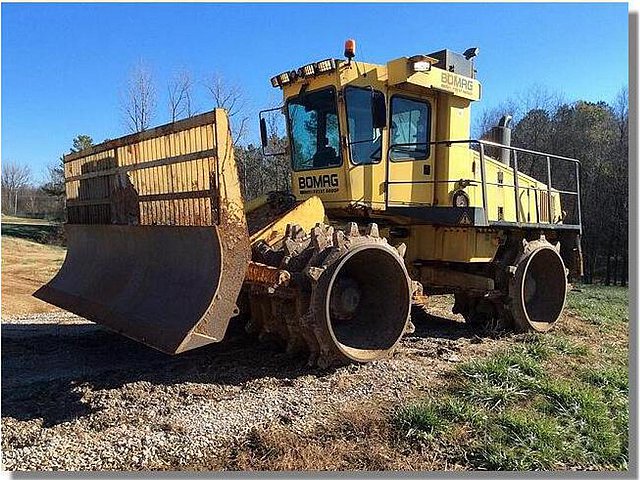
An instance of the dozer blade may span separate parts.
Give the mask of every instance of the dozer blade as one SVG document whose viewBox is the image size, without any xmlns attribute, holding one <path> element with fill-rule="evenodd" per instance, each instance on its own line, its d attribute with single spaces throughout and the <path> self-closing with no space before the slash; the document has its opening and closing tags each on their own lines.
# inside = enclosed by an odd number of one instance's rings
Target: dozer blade
<svg viewBox="0 0 640 480">
<path fill-rule="evenodd" d="M 218 228 L 212 227 L 126 226 L 112 225 L 67 225 L 68 254 L 60 271 L 50 282 L 35 293 L 36 297 L 167 353 L 176 353 L 208 343 L 220 341 L 224 335 L 229 320 L 234 314 L 235 303 L 243 275 L 223 273 L 223 256 L 235 254 L 229 250 L 223 253 Z"/>
<path fill-rule="evenodd" d="M 68 223 L 65 227 L 68 249 L 67 256 L 61 269 L 51 281 L 36 292 L 34 296 L 165 352 L 175 354 L 223 339 L 230 319 L 238 313 L 236 304 L 250 257 L 249 238 L 226 116 L 221 109 L 190 119 L 107 142 L 82 152 L 65 157 Z"/>
</svg>

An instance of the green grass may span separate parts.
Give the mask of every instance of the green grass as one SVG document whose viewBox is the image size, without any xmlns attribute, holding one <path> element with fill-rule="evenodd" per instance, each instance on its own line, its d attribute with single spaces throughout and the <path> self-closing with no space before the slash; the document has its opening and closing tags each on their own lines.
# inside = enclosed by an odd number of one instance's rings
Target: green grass
<svg viewBox="0 0 640 480">
<path fill-rule="evenodd" d="M 8 223 L 2 222 L 1 227 L 1 232 L 2 236 L 7 236 L 25 239 L 45 244 L 59 244 L 63 243 L 63 238 L 61 234 L 61 226 L 57 224 L 43 224 L 13 223 Z"/>
<path fill-rule="evenodd" d="M 608 325 L 628 322 L 628 288 L 624 287 L 610 287 L 598 285 L 580 285 L 576 291 L 572 291 L 568 296 L 567 307 L 579 313 L 580 317 L 585 320 L 596 325 Z"/>
<path fill-rule="evenodd" d="M 612 287 L 586 287 L 580 292 L 571 292 L 569 299 L 570 308 L 583 319 L 590 330 L 587 338 L 574 336 L 562 329 L 545 335 L 521 335 L 515 344 L 486 358 L 473 360 L 459 365 L 450 376 L 447 387 L 419 402 L 403 406 L 394 413 L 393 422 L 401 440 L 411 448 L 442 452 L 449 463 L 475 469 L 504 470 L 552 470 L 577 469 L 626 470 L 628 461 L 628 381 L 626 328 L 614 329 L 619 338 L 602 337 L 599 325 L 624 324 L 628 319 L 627 289 Z M 623 346 L 607 356 L 600 355 L 598 349 L 586 345 L 617 340 Z"/>
</svg>

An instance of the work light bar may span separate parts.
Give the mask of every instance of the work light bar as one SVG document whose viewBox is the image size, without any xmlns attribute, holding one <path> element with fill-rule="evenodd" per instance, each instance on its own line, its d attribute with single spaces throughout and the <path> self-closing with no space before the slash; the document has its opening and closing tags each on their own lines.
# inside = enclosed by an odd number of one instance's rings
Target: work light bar
<svg viewBox="0 0 640 480">
<path fill-rule="evenodd" d="M 271 83 L 274 88 L 283 86 L 293 82 L 299 77 L 304 78 L 312 77 L 312 76 L 325 73 L 330 72 L 336 69 L 336 61 L 331 58 L 314 63 L 308 64 L 299 68 L 300 69 L 281 73 L 278 75 L 270 79 Z"/>
<path fill-rule="evenodd" d="M 291 82 L 292 81 L 289 72 L 284 72 L 275 76 L 270 79 L 271 84 L 273 88 L 281 87 Z"/>
</svg>

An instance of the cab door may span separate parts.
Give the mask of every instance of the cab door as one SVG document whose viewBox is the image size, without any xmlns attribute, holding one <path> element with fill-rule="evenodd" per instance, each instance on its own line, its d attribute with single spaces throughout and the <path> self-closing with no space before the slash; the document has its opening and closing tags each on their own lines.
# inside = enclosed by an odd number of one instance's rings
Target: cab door
<svg viewBox="0 0 640 480">
<path fill-rule="evenodd" d="M 388 206 L 429 206 L 433 204 L 434 192 L 434 172 L 435 146 L 430 144 L 434 136 L 434 126 L 435 98 L 420 98 L 398 93 L 393 93 L 389 101 L 389 145 L 387 159 L 386 201 Z"/>
</svg>

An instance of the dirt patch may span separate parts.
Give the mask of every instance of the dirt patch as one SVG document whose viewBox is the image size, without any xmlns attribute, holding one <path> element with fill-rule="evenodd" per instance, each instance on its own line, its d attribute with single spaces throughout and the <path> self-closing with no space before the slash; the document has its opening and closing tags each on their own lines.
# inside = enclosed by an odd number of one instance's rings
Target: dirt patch
<svg viewBox="0 0 640 480">
<path fill-rule="evenodd" d="M 57 308 L 31 296 L 35 291 L 56 274 L 65 257 L 65 249 L 59 247 L 41 244 L 22 239 L 2 236 L 2 316 L 34 313 L 39 313 L 59 311 Z"/>
<path fill-rule="evenodd" d="M 2 444 L 4 467 L 10 470 L 56 469 L 69 470 L 211 469 L 264 468 L 255 456 L 274 442 L 305 442 L 311 444 L 277 465 L 301 468 L 321 459 L 312 447 L 317 437 L 336 444 L 346 452 L 349 441 L 361 432 L 371 432 L 369 440 L 355 440 L 354 454 L 337 457 L 323 468 L 427 468 L 422 463 L 412 467 L 406 461 L 378 449 L 375 458 L 364 455 L 377 436 L 386 434 L 374 418 L 383 419 L 385 406 L 411 399 L 438 385 L 439 378 L 459 362 L 492 350 L 505 341 L 463 324 L 458 317 L 435 315 L 450 306 L 450 302 L 433 304 L 429 313 L 415 311 L 416 333 L 404 338 L 392 359 L 361 365 L 352 365 L 330 370 L 307 369 L 303 358 L 289 357 L 268 344 L 260 344 L 235 326 L 226 341 L 171 358 L 69 314 L 43 314 L 3 319 L 2 330 Z M 356 433 L 330 436 L 326 427 L 345 415 L 352 420 L 338 422 Z M 360 414 L 368 411 L 371 418 L 360 418 Z"/>
</svg>

